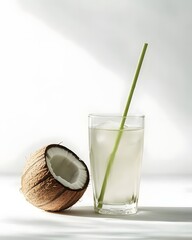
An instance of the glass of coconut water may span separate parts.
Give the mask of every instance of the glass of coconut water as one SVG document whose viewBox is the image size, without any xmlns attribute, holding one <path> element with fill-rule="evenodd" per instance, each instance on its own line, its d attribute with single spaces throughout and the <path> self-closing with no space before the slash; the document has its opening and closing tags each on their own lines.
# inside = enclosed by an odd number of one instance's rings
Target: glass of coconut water
<svg viewBox="0 0 192 240">
<path fill-rule="evenodd" d="M 96 212 L 103 214 L 132 214 L 137 212 L 139 193 L 140 172 L 143 148 L 144 134 L 144 116 L 111 116 L 95 115 L 91 114 L 89 117 L 89 138 L 90 160 L 94 201 L 94 207 Z M 122 118 L 124 118 L 123 128 L 119 127 L 121 126 Z"/>
</svg>

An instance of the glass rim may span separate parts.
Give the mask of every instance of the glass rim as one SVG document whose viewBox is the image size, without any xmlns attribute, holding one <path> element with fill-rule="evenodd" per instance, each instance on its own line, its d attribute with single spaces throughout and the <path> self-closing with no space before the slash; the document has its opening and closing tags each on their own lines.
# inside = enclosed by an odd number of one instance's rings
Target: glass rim
<svg viewBox="0 0 192 240">
<path fill-rule="evenodd" d="M 95 118 L 139 118 L 144 119 L 145 117 L 145 115 L 143 114 L 132 114 L 125 116 L 118 114 L 100 114 L 90 113 L 92 114 L 88 114 L 88 118 L 92 118 L 90 117 Z"/>
</svg>

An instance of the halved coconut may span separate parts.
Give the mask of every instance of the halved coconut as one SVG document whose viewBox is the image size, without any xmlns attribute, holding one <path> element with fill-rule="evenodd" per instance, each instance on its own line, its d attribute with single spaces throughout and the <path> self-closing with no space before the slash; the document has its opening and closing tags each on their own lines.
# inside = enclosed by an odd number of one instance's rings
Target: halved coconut
<svg viewBox="0 0 192 240">
<path fill-rule="evenodd" d="M 73 152 L 67 148 L 61 145 L 57 144 L 51 144 L 39 150 L 32 155 L 28 160 L 23 172 L 21 180 L 21 189 L 26 199 L 35 206 L 47 211 L 58 211 L 66 209 L 70 207 L 78 201 L 81 197 L 85 191 L 88 185 L 89 181 L 89 174 L 88 169 L 84 162 Z"/>
</svg>

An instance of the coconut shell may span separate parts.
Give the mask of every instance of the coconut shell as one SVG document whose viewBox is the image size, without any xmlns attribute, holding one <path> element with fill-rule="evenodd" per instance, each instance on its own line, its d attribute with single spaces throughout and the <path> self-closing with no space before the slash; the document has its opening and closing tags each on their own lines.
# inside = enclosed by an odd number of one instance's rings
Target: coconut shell
<svg viewBox="0 0 192 240">
<path fill-rule="evenodd" d="M 44 210 L 49 211 L 60 211 L 68 208 L 75 204 L 82 196 L 87 188 L 89 181 L 89 173 L 87 167 L 83 161 L 79 159 L 75 153 L 63 146 L 55 144 L 51 144 L 40 149 L 30 156 L 26 163 L 21 179 L 21 189 L 27 201 L 28 201 L 35 206 Z M 81 161 L 81 163 L 85 166 L 87 173 L 87 180 L 83 188 L 79 189 L 71 189 L 63 185 L 55 179 L 49 170 L 47 165 L 46 158 L 46 151 L 52 147 L 59 147 L 71 152 L 75 156 L 77 157 L 77 161 Z"/>
</svg>

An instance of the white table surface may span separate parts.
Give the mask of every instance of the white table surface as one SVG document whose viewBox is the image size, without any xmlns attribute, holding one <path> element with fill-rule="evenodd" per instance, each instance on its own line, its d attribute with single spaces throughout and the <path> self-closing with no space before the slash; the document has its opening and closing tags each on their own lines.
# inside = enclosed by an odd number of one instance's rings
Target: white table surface
<svg viewBox="0 0 192 240">
<path fill-rule="evenodd" d="M 70 209 L 59 213 L 49 213 L 36 208 L 27 202 L 19 191 L 20 185 L 20 177 L 16 176 L 0 176 L 0 187 L 1 191 L 0 200 L 0 240 L 36 240 L 53 239 L 57 240 L 64 239 L 151 239 L 168 239 L 179 240 L 192 239 L 192 177 L 188 176 L 172 177 L 174 176 L 164 177 L 142 177 L 141 182 L 141 187 L 139 205 L 139 211 L 137 215 L 123 216 L 105 216 L 94 213 L 93 206 L 91 184 L 88 189 L 79 202 Z"/>
</svg>

